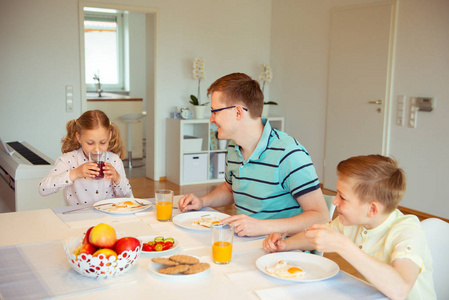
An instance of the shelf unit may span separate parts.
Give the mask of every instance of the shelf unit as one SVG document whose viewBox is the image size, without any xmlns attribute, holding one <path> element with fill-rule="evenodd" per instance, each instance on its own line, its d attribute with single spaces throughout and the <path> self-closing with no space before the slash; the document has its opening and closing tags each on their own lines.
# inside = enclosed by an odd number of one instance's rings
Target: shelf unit
<svg viewBox="0 0 449 300">
<path fill-rule="evenodd" d="M 220 182 L 224 182 L 224 178 L 217 178 L 218 164 L 221 166 L 220 171 L 223 170 L 223 158 L 226 154 L 226 149 L 222 150 L 211 150 L 210 130 L 216 131 L 216 125 L 209 122 L 209 119 L 187 119 L 189 120 L 168 118 L 166 131 L 167 135 L 166 144 L 167 142 L 167 153 L 166 174 L 167 180 L 182 186 L 187 185 Z M 272 127 L 284 131 L 284 117 L 268 117 Z M 192 139 L 184 139 L 184 135 L 203 139 L 200 147 L 197 139 L 195 144 L 192 150 Z M 219 159 L 214 159 L 214 156 L 221 154 L 221 163 Z"/>
</svg>

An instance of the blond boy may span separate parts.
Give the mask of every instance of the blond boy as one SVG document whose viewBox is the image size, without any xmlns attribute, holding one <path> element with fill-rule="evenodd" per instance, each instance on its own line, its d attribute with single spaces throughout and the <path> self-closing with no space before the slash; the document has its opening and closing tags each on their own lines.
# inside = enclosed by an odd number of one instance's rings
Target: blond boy
<svg viewBox="0 0 449 300">
<path fill-rule="evenodd" d="M 304 231 L 284 240 L 284 235 L 278 233 L 270 234 L 263 242 L 264 249 L 269 252 L 285 251 L 293 249 L 311 250 L 315 249 L 322 252 L 336 252 L 352 265 L 374 286 L 391 299 L 436 299 L 432 276 L 432 261 L 424 232 L 417 217 L 413 215 L 404 215 L 396 208 L 406 192 L 406 181 L 404 173 L 393 159 L 379 155 L 353 157 L 339 163 L 337 167 L 337 194 L 333 201 L 338 212 L 338 216 L 329 225 L 317 224 L 310 227 Z"/>
</svg>

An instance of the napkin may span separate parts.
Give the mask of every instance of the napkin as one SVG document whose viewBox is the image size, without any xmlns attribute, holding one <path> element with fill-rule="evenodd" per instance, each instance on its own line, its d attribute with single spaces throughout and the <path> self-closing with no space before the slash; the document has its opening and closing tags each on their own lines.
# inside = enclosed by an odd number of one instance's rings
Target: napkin
<svg viewBox="0 0 449 300">
<path fill-rule="evenodd" d="M 261 300 L 270 300 L 307 299 L 325 299 L 340 300 L 363 299 L 389 299 L 367 283 L 361 284 L 360 280 L 344 272 L 340 271 L 337 275 L 329 279 L 320 281 L 296 283 L 291 285 L 279 287 L 256 289 L 255 292 Z"/>
<path fill-rule="evenodd" d="M 135 281 L 132 275 L 134 268 L 123 274 L 117 277 L 105 279 L 106 280 L 85 277 L 73 270 L 68 262 L 61 241 L 50 241 L 46 242 L 5 247 L 0 248 L 0 290 L 4 299 L 39 299 L 53 297 L 72 295 L 107 288 L 107 287 L 131 283 Z"/>
</svg>

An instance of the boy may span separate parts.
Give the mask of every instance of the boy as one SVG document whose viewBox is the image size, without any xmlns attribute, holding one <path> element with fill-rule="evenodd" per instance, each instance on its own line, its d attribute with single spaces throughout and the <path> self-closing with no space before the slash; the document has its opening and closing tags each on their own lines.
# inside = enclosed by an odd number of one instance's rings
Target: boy
<svg viewBox="0 0 449 300">
<path fill-rule="evenodd" d="M 321 224 L 312 226 L 304 231 L 284 240 L 282 235 L 278 233 L 270 234 L 263 242 L 264 249 L 269 252 L 284 251 L 294 249 L 311 250 L 315 249 L 322 252 L 336 252 L 355 267 L 370 283 L 391 299 L 436 299 L 432 276 L 432 261 L 424 232 L 417 217 L 413 215 L 404 215 L 397 209 L 398 205 L 405 193 L 406 183 L 404 172 L 398 168 L 396 160 L 379 155 L 353 157 L 339 163 L 337 167 L 337 194 L 333 201 L 338 211 L 338 217 L 328 225 Z"/>
</svg>

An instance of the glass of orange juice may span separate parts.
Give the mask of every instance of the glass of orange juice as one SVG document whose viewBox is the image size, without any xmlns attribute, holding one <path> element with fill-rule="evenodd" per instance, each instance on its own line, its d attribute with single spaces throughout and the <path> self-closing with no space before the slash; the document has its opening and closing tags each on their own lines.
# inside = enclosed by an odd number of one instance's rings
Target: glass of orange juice
<svg viewBox="0 0 449 300">
<path fill-rule="evenodd" d="M 227 224 L 219 223 L 211 225 L 212 256 L 213 261 L 218 264 L 226 264 L 230 262 L 232 257 L 232 249 L 234 233 L 234 226 Z"/>
<path fill-rule="evenodd" d="M 155 195 L 157 220 L 162 221 L 170 221 L 172 217 L 173 204 L 174 192 L 171 190 L 164 189 L 160 190 L 156 190 Z"/>
</svg>

